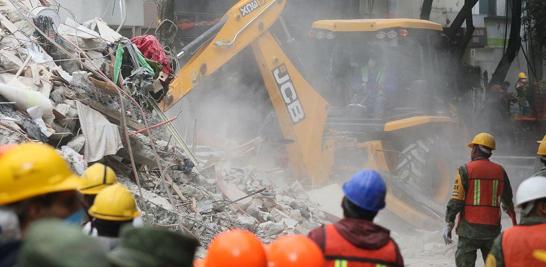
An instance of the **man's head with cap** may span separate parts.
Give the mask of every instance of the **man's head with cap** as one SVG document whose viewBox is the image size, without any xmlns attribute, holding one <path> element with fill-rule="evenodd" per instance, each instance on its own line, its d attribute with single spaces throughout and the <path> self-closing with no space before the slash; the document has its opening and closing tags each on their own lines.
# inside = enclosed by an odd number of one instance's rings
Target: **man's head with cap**
<svg viewBox="0 0 546 267">
<path fill-rule="evenodd" d="M 69 217 L 78 211 L 80 207 L 79 195 L 77 191 L 81 184 L 81 179 L 72 172 L 69 165 L 57 152 L 54 148 L 46 144 L 34 143 L 19 144 L 5 153 L 0 161 L 0 206 L 5 206 L 16 213 L 23 233 L 28 225 L 37 220 L 45 218 L 58 218 L 63 219 Z"/>
</svg>

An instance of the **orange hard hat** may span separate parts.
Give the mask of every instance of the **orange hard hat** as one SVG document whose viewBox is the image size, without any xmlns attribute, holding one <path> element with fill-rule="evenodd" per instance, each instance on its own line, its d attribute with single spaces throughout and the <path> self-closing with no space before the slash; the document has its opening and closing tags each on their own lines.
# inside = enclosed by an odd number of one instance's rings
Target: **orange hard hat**
<svg viewBox="0 0 546 267">
<path fill-rule="evenodd" d="M 195 259 L 193 263 L 193 267 L 205 267 L 205 261 L 203 259 L 197 258 L 199 259 Z"/>
<path fill-rule="evenodd" d="M 262 243 L 253 233 L 243 230 L 231 230 L 219 234 L 213 239 L 208 249 L 208 254 L 205 263 L 205 267 L 267 267 L 267 258 Z"/>
<path fill-rule="evenodd" d="M 324 257 L 319 247 L 310 239 L 302 235 L 290 235 L 288 236 L 284 236 L 279 238 L 272 243 L 268 251 L 268 267 L 298 267 L 302 266 L 311 267 L 322 267 L 325 263 Z"/>
<path fill-rule="evenodd" d="M 0 157 L 1 157 L 7 152 L 18 145 L 14 144 L 3 144 L 1 145 L 0 146 Z"/>
</svg>

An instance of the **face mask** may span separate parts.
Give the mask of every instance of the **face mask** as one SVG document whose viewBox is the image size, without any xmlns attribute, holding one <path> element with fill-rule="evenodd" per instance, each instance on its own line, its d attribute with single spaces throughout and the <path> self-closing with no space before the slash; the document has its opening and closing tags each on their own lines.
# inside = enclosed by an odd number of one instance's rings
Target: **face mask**
<svg viewBox="0 0 546 267">
<path fill-rule="evenodd" d="M 79 209 L 64 219 L 64 222 L 70 224 L 77 225 L 81 225 L 84 219 L 86 214 L 84 209 Z"/>
</svg>

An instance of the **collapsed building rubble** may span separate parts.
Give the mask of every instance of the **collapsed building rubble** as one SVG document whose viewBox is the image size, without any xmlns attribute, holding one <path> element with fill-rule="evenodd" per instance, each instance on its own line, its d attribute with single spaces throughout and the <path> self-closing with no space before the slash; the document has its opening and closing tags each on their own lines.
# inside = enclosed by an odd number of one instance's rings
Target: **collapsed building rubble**
<svg viewBox="0 0 546 267">
<path fill-rule="evenodd" d="M 192 232 L 204 244 L 208 244 L 214 235 L 227 229 L 237 227 L 252 230 L 267 242 L 280 234 L 303 233 L 325 222 L 325 215 L 311 203 L 301 185 L 297 183 L 285 184 L 272 172 L 256 169 L 250 166 L 231 167 L 221 157 L 203 156 L 198 160 L 187 147 L 168 119 L 155 107 L 155 101 L 161 98 L 172 74 L 164 56 L 145 58 L 142 51 L 128 39 L 118 34 L 99 19 L 80 24 L 71 18 L 62 22 L 54 9 L 48 8 L 47 1 L 0 0 L 0 144 L 34 141 L 46 142 L 56 147 L 77 173 L 81 174 L 89 163 L 101 161 L 115 169 L 121 179 L 137 196 L 146 222 L 174 229 Z M 144 48 L 156 43 L 152 37 L 135 38 Z"/>
</svg>

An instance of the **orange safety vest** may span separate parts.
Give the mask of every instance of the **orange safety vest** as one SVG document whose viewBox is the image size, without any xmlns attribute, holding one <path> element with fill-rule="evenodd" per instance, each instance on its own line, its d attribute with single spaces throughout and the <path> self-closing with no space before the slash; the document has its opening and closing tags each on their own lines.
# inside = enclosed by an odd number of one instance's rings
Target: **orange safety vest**
<svg viewBox="0 0 546 267">
<path fill-rule="evenodd" d="M 546 267 L 546 263 L 540 261 L 533 256 L 533 252 L 536 250 L 542 250 L 546 249 L 546 224 L 540 224 L 536 225 L 523 225 L 510 228 L 505 231 L 502 236 L 502 249 L 505 267 L 526 267 L 530 266 L 537 267 Z"/>
<path fill-rule="evenodd" d="M 326 260 L 326 267 L 379 267 L 396 266 L 397 258 L 396 244 L 391 240 L 384 246 L 376 250 L 368 250 L 356 247 L 342 236 L 332 224 L 325 226 L 325 238 L 324 253 Z"/>
<path fill-rule="evenodd" d="M 500 225 L 501 217 L 500 200 L 504 187 L 504 171 L 501 166 L 486 159 L 482 159 L 469 162 L 466 165 L 468 176 L 468 184 L 465 196 L 465 205 L 463 213 L 463 217 L 467 222 L 472 224 L 495 225 Z"/>
</svg>

